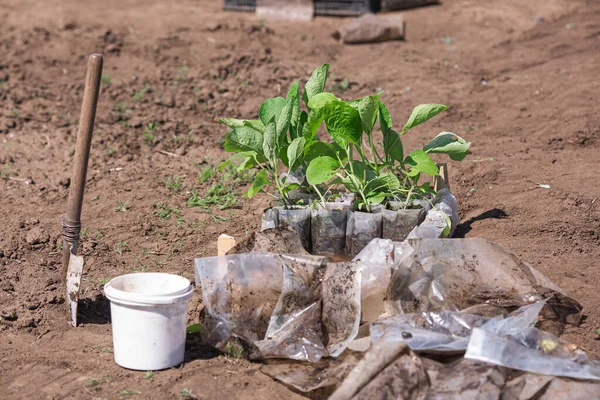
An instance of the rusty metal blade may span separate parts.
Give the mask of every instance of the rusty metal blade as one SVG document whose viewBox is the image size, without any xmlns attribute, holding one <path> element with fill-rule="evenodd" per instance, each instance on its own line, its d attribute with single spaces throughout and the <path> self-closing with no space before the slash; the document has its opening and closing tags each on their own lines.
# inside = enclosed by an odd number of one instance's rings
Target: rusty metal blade
<svg viewBox="0 0 600 400">
<path fill-rule="evenodd" d="M 69 308 L 71 315 L 71 323 L 75 328 L 77 325 L 77 315 L 79 295 L 81 285 L 81 281 L 84 263 L 83 257 L 71 254 L 69 260 L 66 285 L 67 291 L 67 297 L 69 304 Z"/>
<path fill-rule="evenodd" d="M 314 5 L 313 0 L 257 0 L 256 11 L 257 16 L 270 19 L 280 19 L 298 21 L 308 21 L 312 20 L 314 13 Z"/>
</svg>

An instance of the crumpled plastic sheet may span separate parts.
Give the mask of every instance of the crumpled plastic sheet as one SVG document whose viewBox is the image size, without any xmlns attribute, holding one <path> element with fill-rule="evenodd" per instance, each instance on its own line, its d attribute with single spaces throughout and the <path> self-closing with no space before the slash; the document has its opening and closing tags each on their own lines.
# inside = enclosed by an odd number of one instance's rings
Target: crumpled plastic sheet
<svg viewBox="0 0 600 400">
<path fill-rule="evenodd" d="M 581 379 L 600 380 L 600 362 L 589 359 L 586 354 L 551 334 L 532 327 L 519 332 L 513 331 L 509 334 L 498 333 L 490 330 L 485 325 L 480 328 L 475 328 L 472 333 L 470 341 L 464 358 L 481 361 L 518 370 L 541 374 L 567 377 Z"/>
<path fill-rule="evenodd" d="M 522 307 L 505 317 L 497 316 L 491 319 L 483 316 L 452 311 L 438 311 L 407 314 L 401 314 L 371 323 L 370 330 L 372 343 L 395 341 L 403 341 L 414 351 L 423 351 L 428 353 L 447 354 L 461 354 L 467 349 L 472 331 L 478 327 L 482 327 L 507 334 L 515 332 L 520 332 L 533 326 L 536 322 L 539 314 L 546 302 L 541 301 L 536 303 Z"/>
<path fill-rule="evenodd" d="M 499 245 L 482 239 L 422 239 L 408 241 L 414 252 L 393 271 L 385 302 L 386 311 L 390 315 L 446 310 L 451 311 L 459 311 L 475 305 L 486 304 L 499 307 L 516 308 L 549 298 L 548 309 L 543 311 L 547 318 L 556 318 L 562 323 L 577 324 L 581 318 L 583 306 L 569 298 L 553 283 L 532 267 L 521 260 L 513 253 Z"/>
<path fill-rule="evenodd" d="M 448 237 L 452 236 L 456 228 L 460 222 L 460 218 L 458 214 L 458 203 L 456 198 L 448 188 L 443 188 L 438 191 L 433 204 L 433 209 L 428 211 L 423 222 L 408 234 L 407 239 L 442 238 L 446 232 Z M 451 223 L 450 229 L 447 231 L 448 223 L 449 219 Z"/>
<path fill-rule="evenodd" d="M 201 283 L 205 314 L 202 320 L 202 337 L 205 342 L 226 352 L 233 344 L 239 342 L 250 358 L 266 358 L 286 355 L 290 358 L 306 360 L 317 360 L 325 353 L 323 344 L 320 338 L 320 281 L 315 277 L 324 264 L 325 258 L 312 256 L 289 256 L 258 252 L 196 259 L 196 281 Z M 298 281 L 297 276 L 302 276 L 307 282 L 305 290 L 293 291 Z"/>
</svg>

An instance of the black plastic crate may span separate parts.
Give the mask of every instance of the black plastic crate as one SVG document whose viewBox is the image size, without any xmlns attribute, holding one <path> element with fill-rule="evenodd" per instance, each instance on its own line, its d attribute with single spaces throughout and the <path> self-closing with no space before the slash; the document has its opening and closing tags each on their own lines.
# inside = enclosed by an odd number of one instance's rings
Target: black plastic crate
<svg viewBox="0 0 600 400">
<path fill-rule="evenodd" d="M 254 11 L 256 7 L 256 0 L 224 0 L 224 10 L 245 11 Z"/>
<path fill-rule="evenodd" d="M 360 15 L 365 13 L 378 11 L 379 6 L 378 1 L 372 0 L 314 0 L 315 15 Z"/>
<path fill-rule="evenodd" d="M 360 15 L 369 12 L 374 12 L 379 11 L 379 0 L 314 0 L 314 9 L 315 15 L 336 15 L 340 16 L 349 15 Z M 224 10 L 249 11 L 254 11 L 256 7 L 256 0 L 224 0 Z"/>
</svg>

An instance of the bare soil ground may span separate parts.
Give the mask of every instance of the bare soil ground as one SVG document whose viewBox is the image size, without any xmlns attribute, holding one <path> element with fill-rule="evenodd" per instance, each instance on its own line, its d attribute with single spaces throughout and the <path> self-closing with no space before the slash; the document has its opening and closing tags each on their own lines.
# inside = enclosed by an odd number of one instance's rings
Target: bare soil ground
<svg viewBox="0 0 600 400">
<path fill-rule="evenodd" d="M 253 15 L 221 11 L 219 1 L 185 0 L 173 2 L 126 0 L 101 2 L 0 0 L 0 327 L 0 392 L 2 398 L 180 398 L 185 388 L 199 398 L 291 399 L 298 396 L 259 372 L 259 365 L 215 355 L 208 349 L 191 345 L 184 366 L 155 373 L 149 380 L 145 373 L 123 370 L 113 362 L 108 304 L 101 294 L 102 284 L 111 277 L 137 270 L 173 272 L 193 279 L 193 257 L 215 255 L 217 235 L 226 232 L 239 238 L 257 228 L 268 198 L 240 199 L 231 209 L 187 207 L 192 191 L 203 198 L 209 187 L 224 180 L 209 173 L 226 157 L 221 146 L 225 130 L 215 122 L 222 116 L 253 118 L 262 99 L 283 94 L 293 79 L 304 78 L 320 63 L 331 62 L 332 85 L 348 78 L 349 85 L 337 85 L 340 97 L 355 98 L 382 88 L 393 118 L 401 124 L 416 103 L 437 102 L 451 105 L 450 111 L 411 133 L 405 145 L 415 149 L 441 130 L 453 131 L 473 142 L 471 155 L 462 163 L 451 163 L 451 184 L 460 201 L 461 237 L 486 237 L 515 251 L 584 305 L 587 317 L 580 327 L 568 329 L 564 336 L 599 359 L 600 343 L 594 332 L 600 325 L 600 188 L 598 184 L 600 63 L 600 2 L 589 0 L 480 0 L 445 0 L 443 5 L 404 12 L 409 34 L 406 41 L 345 47 L 330 36 L 343 19 L 317 18 L 309 23 L 261 22 Z M 105 69 L 90 163 L 83 215 L 82 253 L 86 260 L 80 328 L 69 327 L 60 272 L 59 232 L 67 195 L 81 101 L 87 55 L 95 51 L 105 54 Z M 223 181 L 231 193 L 241 193 L 246 184 L 243 176 Z M 197 293 L 190 304 L 190 322 L 196 321 L 201 297 Z"/>
</svg>

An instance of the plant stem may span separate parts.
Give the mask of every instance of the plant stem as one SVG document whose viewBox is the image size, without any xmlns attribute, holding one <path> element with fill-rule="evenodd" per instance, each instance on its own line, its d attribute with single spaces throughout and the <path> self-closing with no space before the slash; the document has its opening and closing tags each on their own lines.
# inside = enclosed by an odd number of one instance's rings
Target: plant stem
<svg viewBox="0 0 600 400">
<path fill-rule="evenodd" d="M 324 197 L 321 193 L 317 186 L 315 185 L 311 185 L 314 189 L 316 193 L 317 193 L 319 197 L 321 202 L 322 202 L 323 208 L 325 211 L 326 207 L 326 202 Z"/>
<path fill-rule="evenodd" d="M 377 160 L 379 156 L 375 147 L 373 139 L 372 132 L 371 133 L 367 135 L 369 140 L 369 145 L 371 153 L 372 153 L 373 163 L 375 166 L 375 168 L 377 176 L 379 176 L 380 172 L 379 166 Z"/>
</svg>

